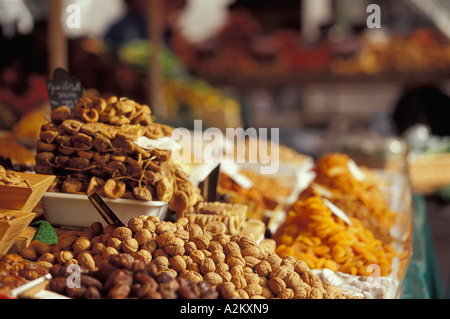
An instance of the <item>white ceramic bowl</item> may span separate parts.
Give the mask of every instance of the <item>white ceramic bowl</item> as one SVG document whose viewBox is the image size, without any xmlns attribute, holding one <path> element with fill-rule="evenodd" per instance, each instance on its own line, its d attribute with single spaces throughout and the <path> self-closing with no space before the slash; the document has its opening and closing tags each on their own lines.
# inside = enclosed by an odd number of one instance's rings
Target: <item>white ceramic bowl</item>
<svg viewBox="0 0 450 319">
<path fill-rule="evenodd" d="M 43 196 L 41 201 L 43 208 L 45 220 L 49 222 L 52 226 L 68 226 L 86 228 L 92 223 L 98 221 L 106 226 L 106 222 L 90 201 L 87 195 L 83 195 L 62 193 L 46 192 Z M 166 217 L 168 206 L 167 202 L 159 201 L 147 201 L 128 199 L 116 199 L 102 198 L 105 202 L 123 223 L 126 225 L 131 218 L 143 215 L 149 216 L 156 215 L 162 220 Z"/>
</svg>

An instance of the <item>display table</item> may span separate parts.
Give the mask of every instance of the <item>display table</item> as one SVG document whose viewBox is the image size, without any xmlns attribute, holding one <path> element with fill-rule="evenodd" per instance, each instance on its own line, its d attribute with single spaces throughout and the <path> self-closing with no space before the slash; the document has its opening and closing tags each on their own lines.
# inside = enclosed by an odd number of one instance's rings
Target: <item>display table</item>
<svg viewBox="0 0 450 319">
<path fill-rule="evenodd" d="M 443 286 L 431 237 L 428 223 L 425 202 L 424 198 L 417 195 L 413 195 L 413 203 L 415 211 L 413 229 L 413 254 L 403 282 L 403 299 L 440 299 L 444 298 Z"/>
</svg>

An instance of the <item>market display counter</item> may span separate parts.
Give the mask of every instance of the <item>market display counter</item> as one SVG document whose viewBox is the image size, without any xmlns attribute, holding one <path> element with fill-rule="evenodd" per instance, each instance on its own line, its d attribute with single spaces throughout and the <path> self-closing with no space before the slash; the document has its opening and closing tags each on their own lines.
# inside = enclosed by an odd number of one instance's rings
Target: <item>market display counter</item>
<svg viewBox="0 0 450 319">
<path fill-rule="evenodd" d="M 441 299 L 445 297 L 444 293 L 442 280 L 439 271 L 434 248 L 430 234 L 427 219 L 427 213 L 424 198 L 418 195 L 413 195 L 413 202 L 415 211 L 413 229 L 413 254 L 403 282 L 403 299 Z"/>
</svg>

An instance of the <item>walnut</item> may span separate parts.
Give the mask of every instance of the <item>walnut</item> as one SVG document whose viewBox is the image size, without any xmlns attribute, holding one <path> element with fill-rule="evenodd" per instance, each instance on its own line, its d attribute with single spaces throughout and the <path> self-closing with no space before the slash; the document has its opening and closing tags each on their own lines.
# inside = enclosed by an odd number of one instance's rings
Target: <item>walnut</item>
<svg viewBox="0 0 450 319">
<path fill-rule="evenodd" d="M 270 277 L 278 277 L 282 279 L 284 279 L 287 275 L 290 272 L 288 267 L 280 265 L 280 266 L 273 269 L 270 275 Z"/>
<path fill-rule="evenodd" d="M 250 298 L 256 295 L 261 295 L 262 291 L 262 287 L 257 283 L 249 283 L 251 284 L 247 284 L 247 285 L 244 289 L 247 293 Z"/>
<path fill-rule="evenodd" d="M 216 251 L 220 251 L 223 252 L 223 248 L 222 244 L 217 241 L 213 240 L 210 240 L 210 244 L 209 245 L 208 250 L 213 253 Z"/>
<path fill-rule="evenodd" d="M 131 253 L 135 252 L 139 249 L 139 245 L 136 239 L 132 238 L 127 238 L 129 239 L 124 240 L 122 244 L 122 250 L 126 253 Z"/>
<path fill-rule="evenodd" d="M 249 296 L 245 290 L 241 288 L 242 289 L 236 289 L 237 297 L 237 298 L 242 299 L 249 299 Z"/>
<path fill-rule="evenodd" d="M 182 255 L 186 252 L 185 251 L 184 245 L 174 242 L 172 242 L 164 246 L 164 250 L 168 253 L 167 254 L 171 256 Z"/>
<path fill-rule="evenodd" d="M 194 271 L 198 273 L 200 273 L 200 265 L 196 263 L 193 262 L 191 263 L 187 266 L 188 271 L 189 270 Z"/>
<path fill-rule="evenodd" d="M 264 277 L 268 277 L 270 274 L 272 270 L 271 266 L 269 262 L 265 260 L 264 260 L 255 265 L 255 270 L 258 274 L 260 276 Z"/>
<path fill-rule="evenodd" d="M 101 238 L 101 242 L 106 245 L 107 245 L 108 242 L 110 238 L 114 238 L 113 237 L 112 233 L 104 233 Z"/>
<path fill-rule="evenodd" d="M 139 246 L 141 246 L 150 241 L 152 238 L 151 231 L 146 228 L 142 228 L 135 233 L 134 237 L 136 240 Z"/>
<path fill-rule="evenodd" d="M 251 268 L 252 268 L 257 265 L 260 261 L 260 260 L 252 256 L 247 256 L 243 257 L 245 261 L 245 265 Z"/>
<path fill-rule="evenodd" d="M 182 255 L 177 255 L 170 258 L 170 265 L 175 271 L 180 272 L 186 269 L 187 265 L 186 266 L 186 262 Z"/>
<path fill-rule="evenodd" d="M 290 288 L 286 288 L 277 294 L 277 298 L 284 299 L 292 299 L 294 296 L 294 291 Z"/>
<path fill-rule="evenodd" d="M 197 272 L 188 270 L 185 270 L 180 274 L 181 276 L 190 280 L 195 283 L 197 283 L 203 281 L 203 277 Z"/>
<path fill-rule="evenodd" d="M 189 232 L 183 229 L 177 229 L 174 234 L 175 234 L 175 236 L 183 240 L 184 241 L 188 241 L 189 239 Z"/>
<path fill-rule="evenodd" d="M 203 280 L 205 281 L 212 286 L 217 286 L 217 285 L 222 283 L 223 282 L 223 278 L 218 274 L 214 272 L 209 272 L 204 275 Z"/>
<path fill-rule="evenodd" d="M 231 267 L 238 265 L 239 265 L 243 267 L 247 264 L 246 263 L 243 257 L 237 255 L 229 254 L 226 259 L 227 264 Z"/>
<path fill-rule="evenodd" d="M 277 277 L 273 277 L 268 281 L 268 285 L 269 287 L 272 291 L 276 295 L 282 291 L 286 288 L 286 284 L 285 283 L 281 278 Z"/>
<path fill-rule="evenodd" d="M 261 259 L 262 255 L 261 251 L 259 247 L 254 245 L 250 245 L 242 250 L 242 252 L 241 252 L 244 257 L 246 256 L 250 256 L 256 258 Z"/>
<path fill-rule="evenodd" d="M 147 219 L 143 221 L 143 228 L 147 229 L 151 232 L 155 232 L 156 228 L 156 227 L 153 221 L 152 221 L 148 219 Z"/>
<path fill-rule="evenodd" d="M 152 255 L 149 251 L 142 249 L 132 254 L 136 257 L 134 258 L 139 258 L 145 260 L 146 262 L 150 262 L 152 259 Z"/>
<path fill-rule="evenodd" d="M 217 264 L 217 263 L 221 263 L 225 261 L 226 257 L 223 251 L 219 250 L 215 250 L 211 255 L 211 259 Z"/>
<path fill-rule="evenodd" d="M 106 247 L 102 254 L 102 257 L 105 259 L 107 259 L 112 255 L 120 253 L 115 248 L 111 247 Z"/>
<path fill-rule="evenodd" d="M 222 245 L 223 246 L 225 246 L 230 240 L 230 235 L 222 233 L 217 233 L 212 236 L 212 240 L 215 241 L 216 241 Z"/>
<path fill-rule="evenodd" d="M 122 240 L 119 239 L 114 237 L 109 237 L 106 242 L 106 246 L 108 247 L 112 247 L 119 251 L 122 249 Z"/>
<path fill-rule="evenodd" d="M 192 260 L 194 263 L 201 264 L 201 263 L 205 257 L 205 254 L 200 250 L 195 250 L 189 254 L 189 256 Z"/>
<path fill-rule="evenodd" d="M 244 275 L 244 271 L 242 266 L 240 265 L 235 265 L 230 268 L 230 272 L 233 278 L 236 277 L 243 277 Z"/>
<path fill-rule="evenodd" d="M 256 274 L 252 272 L 248 272 L 244 271 L 244 277 L 247 283 L 247 285 L 252 284 L 258 284 L 259 286 L 259 276 Z"/>
<path fill-rule="evenodd" d="M 146 243 L 142 245 L 141 249 L 143 250 L 147 250 L 148 251 L 152 254 L 157 250 L 158 246 L 156 240 L 151 240 Z"/>
<path fill-rule="evenodd" d="M 245 248 L 253 246 L 257 247 L 257 245 L 255 241 L 246 236 L 242 236 L 244 237 L 241 237 L 238 243 L 241 248 L 241 249 L 245 249 Z"/>
<path fill-rule="evenodd" d="M 37 260 L 38 262 L 42 261 L 43 262 L 47 262 L 53 264 L 54 264 L 56 260 L 54 255 L 50 253 L 43 253 Z"/>
<path fill-rule="evenodd" d="M 208 236 L 203 235 L 199 235 L 199 236 L 193 239 L 193 241 L 196 245 L 197 249 L 203 250 L 201 249 L 207 249 L 209 245 L 210 241 L 207 237 Z"/>
<path fill-rule="evenodd" d="M 134 217 L 129 220 L 127 225 L 129 229 L 131 229 L 132 232 L 137 232 L 143 228 L 144 221 L 140 218 L 138 217 Z"/>
<path fill-rule="evenodd" d="M 169 256 L 165 251 L 163 248 L 159 248 L 154 251 L 153 256 L 155 258 L 161 256 L 166 257 L 168 260 Z"/>
<path fill-rule="evenodd" d="M 224 250 L 227 255 L 233 254 L 237 254 L 239 255 L 241 254 L 241 250 L 239 246 L 236 242 L 231 241 L 224 245 Z"/>
<path fill-rule="evenodd" d="M 239 276 L 237 277 L 233 277 L 231 282 L 233 283 L 236 289 L 244 289 L 247 285 L 247 283 L 244 277 L 243 276 Z"/>
<path fill-rule="evenodd" d="M 262 287 L 260 295 L 265 298 L 268 299 L 272 298 L 273 297 L 273 293 L 272 290 L 268 287 L 262 286 Z"/>
<path fill-rule="evenodd" d="M 91 244 L 90 240 L 87 237 L 81 236 L 73 243 L 72 247 L 74 254 L 77 255 L 82 252 L 91 248 Z"/>
<path fill-rule="evenodd" d="M 92 253 L 95 255 L 101 255 L 104 251 L 106 249 L 106 245 L 100 242 L 99 242 L 92 245 Z"/>
<path fill-rule="evenodd" d="M 132 237 L 133 234 L 132 233 L 131 229 L 128 228 L 123 226 L 119 226 L 121 227 L 117 227 L 112 233 L 112 236 L 119 239 L 123 241 L 127 239 Z"/>
<path fill-rule="evenodd" d="M 216 266 L 215 265 L 214 260 L 211 258 L 207 257 L 201 262 L 200 266 L 200 270 L 203 275 L 207 274 L 207 273 L 215 271 Z"/>
<path fill-rule="evenodd" d="M 193 241 L 195 238 L 201 235 L 203 235 L 203 231 L 201 227 L 199 225 L 195 224 L 188 224 L 186 227 L 186 229 L 189 233 L 189 240 Z"/>
<path fill-rule="evenodd" d="M 294 271 L 300 274 L 304 272 L 306 272 L 310 270 L 309 266 L 302 260 L 297 260 L 294 265 Z"/>
<path fill-rule="evenodd" d="M 316 288 L 313 288 L 309 291 L 307 299 L 322 299 L 323 297 L 322 291 L 320 289 Z"/>
<path fill-rule="evenodd" d="M 284 279 L 286 286 L 293 289 L 301 285 L 302 281 L 299 274 L 293 271 L 292 270 Z"/>
<path fill-rule="evenodd" d="M 74 258 L 72 251 L 66 250 L 62 250 L 58 255 L 57 259 L 60 264 L 64 264 L 68 261 Z"/>
<path fill-rule="evenodd" d="M 157 242 L 159 247 L 163 247 L 171 242 L 175 237 L 174 233 L 166 231 L 157 236 L 156 239 Z"/>
<path fill-rule="evenodd" d="M 190 241 L 191 242 L 186 242 L 184 246 L 186 254 L 189 254 L 196 250 L 197 250 L 197 248 L 194 242 Z"/>
<path fill-rule="evenodd" d="M 157 266 L 159 270 L 163 270 L 168 269 L 169 265 L 169 260 L 167 257 L 163 256 L 159 256 L 155 258 L 151 261 L 151 263 L 156 265 Z"/>
</svg>

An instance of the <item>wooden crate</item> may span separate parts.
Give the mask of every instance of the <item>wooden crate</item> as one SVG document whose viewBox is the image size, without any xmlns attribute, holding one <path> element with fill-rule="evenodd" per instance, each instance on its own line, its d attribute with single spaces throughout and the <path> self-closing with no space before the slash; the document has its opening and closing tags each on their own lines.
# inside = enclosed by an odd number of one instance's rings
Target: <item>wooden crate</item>
<svg viewBox="0 0 450 319">
<path fill-rule="evenodd" d="M 31 212 L 37 205 L 44 194 L 50 186 L 56 177 L 57 176 L 49 175 L 16 172 L 20 177 L 29 181 L 32 187 L 23 187 L 0 185 L 0 208 L 1 208 Z"/>
<path fill-rule="evenodd" d="M 10 220 L 0 220 L 0 254 L 6 254 L 12 246 L 21 235 L 26 228 L 36 215 L 35 213 L 15 210 L 0 209 L 0 216 L 8 216 L 13 218 Z"/>
<path fill-rule="evenodd" d="M 450 154 L 428 154 L 419 156 L 413 159 L 409 160 L 409 173 L 413 190 L 418 193 L 423 194 L 429 194 L 446 185 L 450 185 Z"/>
</svg>

